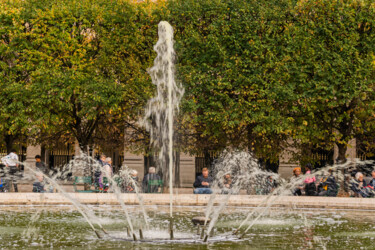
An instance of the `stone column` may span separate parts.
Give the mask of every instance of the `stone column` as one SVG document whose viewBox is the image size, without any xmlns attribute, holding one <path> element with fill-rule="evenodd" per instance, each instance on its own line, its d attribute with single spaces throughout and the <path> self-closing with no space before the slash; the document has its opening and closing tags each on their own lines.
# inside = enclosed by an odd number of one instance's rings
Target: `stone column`
<svg viewBox="0 0 375 250">
<path fill-rule="evenodd" d="M 293 174 L 293 170 L 294 168 L 299 166 L 299 162 L 296 162 L 292 161 L 292 158 L 293 154 L 297 152 L 297 149 L 292 147 L 291 147 L 284 149 L 279 158 L 279 168 L 278 173 L 281 177 L 285 179 L 289 179 Z M 289 144 L 292 144 L 292 142 L 293 141 L 289 140 Z"/>
<path fill-rule="evenodd" d="M 143 180 L 144 174 L 144 157 L 143 155 L 139 155 L 133 154 L 127 151 L 124 157 L 124 163 L 131 169 L 133 169 L 137 171 L 138 172 L 138 176 L 140 181 Z"/>
<path fill-rule="evenodd" d="M 83 176 L 83 170 L 81 169 L 73 168 L 72 171 L 72 175 L 75 176 Z M 75 155 L 74 153 L 75 157 L 76 157 L 80 156 L 81 152 L 78 141 L 76 141 L 75 144 Z"/>
<path fill-rule="evenodd" d="M 25 176 L 30 175 L 35 175 L 27 167 L 29 167 L 33 169 L 37 169 L 36 168 L 35 162 L 36 164 L 35 156 L 37 155 L 41 155 L 41 146 L 39 145 L 34 145 L 36 146 L 30 145 L 28 145 L 26 151 L 26 158 L 25 162 L 27 166 L 25 168 L 24 172 Z"/>
<path fill-rule="evenodd" d="M 181 153 L 180 156 L 180 181 L 181 187 L 189 187 L 191 188 L 195 180 L 195 174 L 196 176 L 195 169 L 195 157 L 187 154 Z"/>
</svg>

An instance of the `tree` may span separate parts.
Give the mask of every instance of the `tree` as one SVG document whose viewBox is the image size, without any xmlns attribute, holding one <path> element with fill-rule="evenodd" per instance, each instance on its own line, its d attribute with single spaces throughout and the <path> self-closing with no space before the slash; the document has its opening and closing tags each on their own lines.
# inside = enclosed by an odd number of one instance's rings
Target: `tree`
<svg viewBox="0 0 375 250">
<path fill-rule="evenodd" d="M 53 134 L 63 131 L 72 137 L 76 138 L 82 150 L 86 151 L 93 143 L 99 124 L 104 123 L 105 119 L 125 112 L 129 115 L 136 113 L 147 95 L 149 86 L 148 77 L 145 73 L 150 53 L 144 50 L 144 43 L 148 42 L 148 37 L 144 38 L 141 33 L 143 25 L 142 20 L 137 22 L 140 7 L 136 6 L 124 1 L 113 2 L 107 1 L 51 1 L 50 5 L 42 6 L 31 1 L 30 12 L 24 12 L 24 22 L 29 23 L 30 29 L 25 36 L 28 45 L 25 51 L 25 58 L 32 64 L 33 68 L 30 72 L 32 83 L 32 108 L 34 112 L 33 120 L 36 125 L 33 132 L 38 134 L 43 132 Z"/>
<path fill-rule="evenodd" d="M 283 81 L 287 83 L 295 100 L 290 102 L 288 115 L 295 121 L 294 126 L 297 132 L 295 139 L 302 143 L 306 142 L 319 144 L 326 147 L 335 143 L 338 147 L 338 159 L 341 163 L 347 159 L 345 155 L 349 140 L 361 134 L 366 126 L 366 120 L 374 114 L 375 101 L 374 90 L 374 74 L 373 55 L 375 51 L 374 12 L 373 1 L 332 1 L 321 0 L 317 1 L 304 1 L 297 4 L 294 8 L 293 13 L 295 20 L 288 31 L 290 38 L 285 47 L 289 54 L 285 61 L 285 76 Z"/>
<path fill-rule="evenodd" d="M 20 22 L 20 15 L 22 10 L 18 8 L 16 1 L 15 4 L 9 4 L 1 3 L 0 14 L 0 95 L 0 137 L 4 140 L 7 152 L 9 153 L 13 146 L 14 142 L 27 132 L 29 125 L 29 121 L 27 116 L 29 101 L 26 89 L 29 83 L 29 77 L 25 68 L 26 63 L 22 58 L 22 52 L 23 42 L 21 38 L 25 28 Z"/>
<path fill-rule="evenodd" d="M 287 1 L 224 1 L 207 0 L 203 1 L 168 1 L 169 20 L 175 28 L 176 50 L 179 58 L 177 68 L 180 80 L 184 83 L 186 89 L 183 107 L 185 115 L 183 129 L 190 138 L 182 141 L 193 141 L 192 149 L 204 151 L 209 148 L 218 150 L 228 147 L 248 148 L 256 153 L 258 157 L 263 157 L 277 161 L 284 142 L 291 134 L 290 121 L 284 117 L 282 112 L 287 104 L 286 99 L 281 102 L 275 101 L 285 98 L 286 93 L 284 89 L 277 87 L 280 83 L 279 78 L 285 73 L 281 70 L 285 53 L 282 48 L 284 27 L 292 18 Z"/>
</svg>

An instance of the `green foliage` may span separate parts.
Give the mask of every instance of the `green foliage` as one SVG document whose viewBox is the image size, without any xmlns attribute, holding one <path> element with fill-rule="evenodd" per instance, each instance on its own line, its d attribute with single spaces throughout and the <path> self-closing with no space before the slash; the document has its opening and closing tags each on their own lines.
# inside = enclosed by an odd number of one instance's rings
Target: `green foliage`
<svg viewBox="0 0 375 250">
<path fill-rule="evenodd" d="M 177 1 L 170 1 L 168 6 L 169 14 L 168 18 L 176 29 L 177 52 L 179 57 L 178 68 L 179 77 L 187 87 L 184 109 L 189 116 L 185 117 L 183 130 L 189 131 L 198 136 L 193 149 L 232 146 L 255 148 L 257 155 L 278 159 L 277 153 L 286 146 L 289 138 L 294 139 L 294 143 L 301 146 L 307 143 L 320 147 L 332 147 L 332 143 L 337 143 L 340 151 L 345 153 L 347 141 L 363 130 L 363 118 L 374 113 L 373 79 L 374 75 L 373 57 L 374 53 L 374 1 L 368 1 L 221 1 L 217 0 L 191 1 Z"/>
<path fill-rule="evenodd" d="M 178 73 L 181 80 L 186 86 L 184 110 L 192 116 L 185 123 L 194 124 L 199 136 L 197 142 L 202 141 L 202 148 L 217 147 L 225 147 L 231 145 L 239 147 L 247 147 L 257 150 L 258 156 L 263 156 L 272 152 L 275 160 L 278 156 L 278 145 L 290 133 L 287 119 L 282 116 L 282 108 L 288 97 L 287 89 L 280 87 L 280 75 L 284 73 L 282 69 L 282 59 L 285 53 L 280 45 L 283 41 L 283 25 L 290 20 L 288 5 L 282 1 L 264 3 L 257 1 L 220 1 L 207 0 L 203 1 L 170 1 L 169 7 L 170 11 L 169 19 L 176 30 L 176 47 L 179 58 Z M 283 102 L 276 102 L 279 98 Z"/>
<path fill-rule="evenodd" d="M 26 63 L 22 58 L 19 48 L 23 46 L 23 42 L 20 38 L 24 28 L 19 22 L 22 10 L 16 6 L 11 4 L 7 5 L 0 3 L 0 90 L 0 137 L 5 143 L 8 151 L 11 149 L 13 142 L 25 132 L 26 127 L 29 123 L 27 113 L 27 108 L 29 104 L 28 99 L 29 94 L 26 90 L 25 85 L 29 83 L 27 74 L 25 71 Z"/>
<path fill-rule="evenodd" d="M 289 0 L 249 1 L 231 0 L 180 0 L 134 3 L 126 1 L 90 0 L 76 1 L 19 0 L 0 3 L 0 82 L 1 86 L 0 129 L 3 135 L 18 135 L 27 133 L 35 138 L 42 135 L 61 135 L 78 140 L 83 148 L 89 144 L 103 141 L 107 134 L 102 131 L 115 132 L 116 137 L 122 138 L 127 125 L 140 132 L 141 136 L 133 141 L 148 139 L 135 122 L 153 91 L 147 71 L 155 55 L 152 48 L 157 40 L 157 23 L 162 20 L 170 21 L 175 30 L 178 80 L 182 82 L 186 89 L 179 125 L 180 149 L 195 152 L 205 152 L 229 147 L 250 148 L 260 157 L 275 161 L 279 158 L 279 153 L 288 146 L 330 148 L 335 144 L 339 146 L 340 158 L 344 158 L 347 142 L 352 138 L 366 135 L 366 141 L 374 130 L 374 71 L 375 67 L 374 26 L 375 2 L 355 0 L 307 0 L 299 1 Z M 110 138 L 119 143 L 118 138 Z"/>
<path fill-rule="evenodd" d="M 150 29 L 149 23 L 152 19 L 141 5 L 133 5 L 126 1 L 72 1 L 35 1 L 17 2 L 19 16 L 16 18 L 17 26 L 10 22 L 9 28 L 18 28 L 17 40 L 21 42 L 14 46 L 21 58 L 23 71 L 27 78 L 27 89 L 30 96 L 28 108 L 31 112 L 30 117 L 34 125 L 29 132 L 34 138 L 42 134 L 64 134 L 71 138 L 75 137 L 83 148 L 92 143 L 93 136 L 99 124 L 110 118 L 134 117 L 143 106 L 149 95 L 151 89 L 146 70 L 152 62 L 151 45 L 156 38 L 149 35 L 145 36 L 145 30 Z M 3 14 L 9 19 L 9 14 Z M 21 74 L 16 72 L 16 77 Z M 10 33 L 5 30 L 4 34 Z"/>
<path fill-rule="evenodd" d="M 291 115 L 295 121 L 295 126 L 298 132 L 296 138 L 302 142 L 307 142 L 316 144 L 331 145 L 335 142 L 339 147 L 339 158 L 344 161 L 347 142 L 362 133 L 364 128 L 364 123 L 374 112 L 375 103 L 374 92 L 374 77 L 375 69 L 373 63 L 375 36 L 374 30 L 375 22 L 373 18 L 375 11 L 373 1 L 304 1 L 294 6 L 293 15 L 297 17 L 289 31 L 292 39 L 285 48 L 291 53 L 285 68 L 289 78 L 285 79 L 293 89 L 292 95 L 297 99 L 291 103 L 291 109 L 296 109 L 296 114 Z"/>
</svg>

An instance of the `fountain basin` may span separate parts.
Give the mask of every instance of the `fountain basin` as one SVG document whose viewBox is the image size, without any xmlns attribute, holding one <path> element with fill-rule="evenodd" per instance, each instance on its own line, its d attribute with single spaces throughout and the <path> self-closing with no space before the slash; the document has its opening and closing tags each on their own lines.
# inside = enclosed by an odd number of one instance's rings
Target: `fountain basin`
<svg viewBox="0 0 375 250">
<path fill-rule="evenodd" d="M 129 206 L 129 212 L 134 223 L 135 231 L 138 240 L 134 241 L 126 232 L 126 220 L 119 206 L 97 205 L 89 205 L 89 209 L 96 214 L 108 234 L 102 233 L 102 238 L 98 239 L 86 222 L 73 206 L 39 206 L 27 205 L 25 206 L 4 206 L 0 211 L 0 216 L 3 226 L 0 226 L 1 248 L 10 249 L 39 248 L 78 248 L 101 249 L 105 248 L 166 249 L 176 248 L 181 249 L 193 249 L 200 248 L 209 249 L 218 248 L 249 249 L 267 249 L 271 248 L 294 249 L 304 248 L 309 245 L 311 248 L 348 249 L 359 244 L 365 249 L 372 247 L 375 234 L 373 213 L 369 211 L 331 211 L 284 209 L 276 208 L 270 211 L 262 218 L 256 222 L 254 226 L 244 238 L 239 241 L 238 236 L 232 234 L 234 228 L 238 227 L 249 212 L 249 208 L 228 208 L 224 210 L 215 228 L 216 233 L 213 237 L 209 237 L 207 243 L 203 241 L 190 221 L 192 217 L 204 214 L 205 207 L 178 206 L 174 208 L 175 240 L 169 240 L 168 224 L 169 206 L 148 206 L 147 210 L 149 217 L 150 229 L 143 229 L 144 239 L 140 240 L 138 229 L 144 226 L 142 215 L 138 206 Z"/>
<path fill-rule="evenodd" d="M 348 209 L 371 210 L 375 210 L 375 199 L 354 198 L 344 197 L 334 197 L 284 196 L 277 199 L 270 207 L 299 208 L 335 209 Z M 0 205 L 69 205 L 72 203 L 59 193 L 0 193 Z M 100 205 L 104 204 L 111 205 L 117 205 L 119 204 L 114 193 L 68 193 L 74 198 L 83 204 Z M 173 196 L 173 202 L 174 206 L 206 206 L 210 197 L 209 195 L 178 194 Z M 237 195 L 232 195 L 228 202 L 228 206 L 239 207 L 254 207 L 259 205 L 267 196 Z M 145 205 L 169 205 L 169 194 L 142 194 Z M 136 194 L 121 194 L 120 196 L 127 205 L 139 205 Z M 215 201 L 216 205 L 225 200 L 225 195 L 218 195 Z"/>
</svg>

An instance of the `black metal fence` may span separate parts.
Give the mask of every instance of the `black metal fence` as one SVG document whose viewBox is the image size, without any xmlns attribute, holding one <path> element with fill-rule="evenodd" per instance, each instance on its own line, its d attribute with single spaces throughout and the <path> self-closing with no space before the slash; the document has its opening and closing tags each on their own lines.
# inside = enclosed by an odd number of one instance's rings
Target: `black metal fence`
<svg viewBox="0 0 375 250">
<path fill-rule="evenodd" d="M 59 149 L 54 149 L 49 152 L 48 159 L 48 164 L 50 169 L 61 170 L 63 166 L 67 164 L 71 160 L 74 158 L 74 146 L 67 143 L 66 147 L 63 147 Z"/>
<path fill-rule="evenodd" d="M 321 149 L 317 150 L 313 150 L 312 153 L 312 157 L 314 164 L 314 169 L 318 169 L 324 167 L 328 165 L 333 165 L 334 161 L 333 157 L 334 155 L 334 151 L 332 150 L 326 150 Z"/>
<path fill-rule="evenodd" d="M 207 151 L 207 152 L 200 154 L 195 157 L 195 170 L 196 176 L 200 175 L 202 173 L 202 169 L 205 168 L 211 169 L 213 166 L 214 161 L 219 157 L 220 153 L 221 152 L 213 151 Z"/>
</svg>

